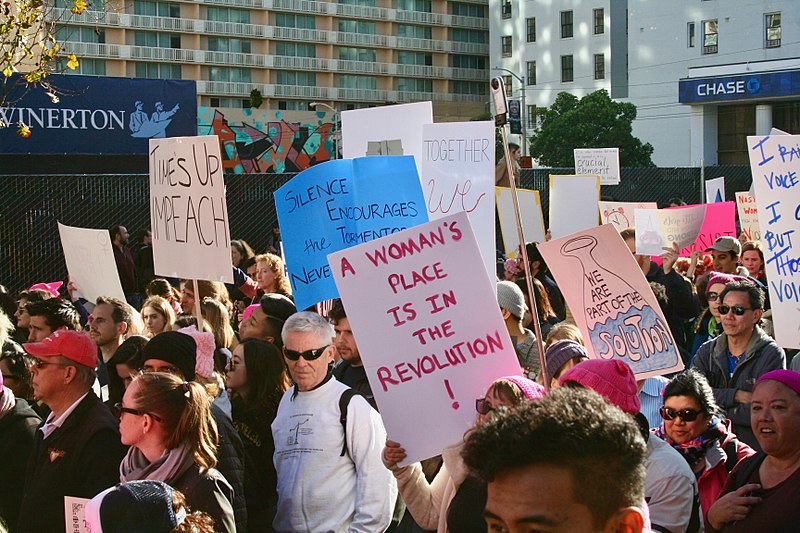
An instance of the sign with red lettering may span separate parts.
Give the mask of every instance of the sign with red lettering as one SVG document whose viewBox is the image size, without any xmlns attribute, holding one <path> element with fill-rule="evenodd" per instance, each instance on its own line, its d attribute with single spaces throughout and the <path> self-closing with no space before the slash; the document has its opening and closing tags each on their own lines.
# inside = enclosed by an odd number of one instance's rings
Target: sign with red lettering
<svg viewBox="0 0 800 533">
<path fill-rule="evenodd" d="M 539 244 L 539 249 L 559 285 L 578 326 L 587 342 L 587 350 L 592 357 L 603 359 L 619 359 L 630 365 L 638 379 L 676 372 L 683 369 L 683 363 L 668 324 L 642 271 L 614 226 L 608 224 Z"/>
<path fill-rule="evenodd" d="M 497 303 L 495 282 L 487 275 L 467 213 L 462 212 L 329 255 L 328 259 L 358 345 L 370 383 L 390 438 L 402 444 L 408 455 L 405 465 L 439 454 L 444 447 L 458 442 L 475 421 L 474 401 L 484 395 L 489 384 L 500 376 L 520 375 L 521 370 Z"/>
<path fill-rule="evenodd" d="M 761 237 L 758 218 L 758 207 L 754 196 L 749 191 L 735 192 L 737 209 L 741 231 L 745 235 L 747 240 L 752 241 L 759 241 Z"/>
</svg>

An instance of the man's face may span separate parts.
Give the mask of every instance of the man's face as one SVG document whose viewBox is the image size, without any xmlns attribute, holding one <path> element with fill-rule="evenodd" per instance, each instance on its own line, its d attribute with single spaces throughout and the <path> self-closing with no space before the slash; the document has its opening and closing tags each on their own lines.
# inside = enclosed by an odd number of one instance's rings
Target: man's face
<svg viewBox="0 0 800 533">
<path fill-rule="evenodd" d="M 311 390 L 322 382 L 327 375 L 329 365 L 334 361 L 334 350 L 329 346 L 317 359 L 309 361 L 302 357 L 295 361 L 289 360 L 284 354 L 284 359 L 291 376 L 299 391 L 303 392 Z M 300 352 L 322 348 L 332 340 L 321 340 L 318 335 L 306 332 L 287 332 L 283 350 L 292 350 Z"/>
<path fill-rule="evenodd" d="M 129 239 L 129 235 L 127 229 L 123 226 L 119 226 L 119 241 L 121 245 L 125 245 L 128 243 Z"/>
<path fill-rule="evenodd" d="M 151 246 L 152 244 L 152 233 L 148 231 L 144 235 L 142 240 L 142 244 L 146 246 Z"/>
<path fill-rule="evenodd" d="M 183 372 L 177 367 L 171 363 L 160 359 L 149 359 L 143 362 L 142 370 L 145 372 L 163 372 L 172 374 L 182 379 L 185 379 Z"/>
<path fill-rule="evenodd" d="M 47 324 L 45 316 L 41 315 L 34 315 L 29 317 L 29 323 L 28 327 L 29 333 L 28 342 L 40 342 L 53 333 L 51 327 Z"/>
<path fill-rule="evenodd" d="M 712 254 L 714 270 L 718 272 L 730 274 L 737 274 L 737 263 L 738 257 L 732 257 L 730 252 L 725 252 L 714 250 L 713 249 Z"/>
<path fill-rule="evenodd" d="M 89 335 L 96 344 L 101 347 L 110 344 L 119 343 L 123 332 L 122 323 L 116 324 L 113 319 L 113 307 L 108 304 L 99 304 L 94 309 L 89 321 Z"/>
<path fill-rule="evenodd" d="M 27 329 L 29 324 L 30 316 L 25 309 L 25 305 L 27 304 L 27 298 L 21 298 L 18 303 L 18 306 L 14 314 L 16 321 L 17 328 L 22 328 Z"/>
<path fill-rule="evenodd" d="M 725 333 L 730 337 L 734 337 L 749 338 L 752 334 L 755 325 L 760 319 L 762 314 L 762 310 L 753 310 L 750 305 L 748 294 L 742 291 L 729 291 L 725 296 L 720 307 L 720 313 L 723 306 L 731 307 L 727 314 L 721 316 L 722 326 Z M 739 306 L 746 310 L 742 316 L 737 316 L 734 312 L 735 306 Z"/>
<path fill-rule="evenodd" d="M 183 313 L 188 314 L 192 314 L 195 301 L 195 296 L 193 290 L 190 288 L 188 283 L 183 284 L 181 291 L 180 304 Z"/>
<path fill-rule="evenodd" d="M 31 367 L 33 393 L 35 398 L 42 401 L 48 405 L 53 399 L 58 397 L 59 393 L 64 389 L 66 374 L 69 368 L 60 357 L 44 357 L 42 358 L 34 358 L 34 363 Z M 41 363 L 41 368 L 36 367 Z"/>
<path fill-rule="evenodd" d="M 247 319 L 240 324 L 239 329 L 240 337 L 243 341 L 246 338 L 257 338 L 271 343 L 273 339 L 267 338 L 267 316 L 260 307 L 254 310 Z"/>
<path fill-rule="evenodd" d="M 348 319 L 345 317 L 338 320 L 334 326 L 335 336 L 334 341 L 336 349 L 343 359 L 355 367 L 363 366 L 358 348 L 349 323 Z"/>
</svg>

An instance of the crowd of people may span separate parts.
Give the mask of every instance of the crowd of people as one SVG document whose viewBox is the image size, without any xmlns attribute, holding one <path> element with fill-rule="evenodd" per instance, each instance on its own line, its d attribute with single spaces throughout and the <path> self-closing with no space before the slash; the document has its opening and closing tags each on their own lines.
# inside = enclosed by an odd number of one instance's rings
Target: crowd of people
<svg viewBox="0 0 800 533">
<path fill-rule="evenodd" d="M 526 245 L 528 264 L 512 258 L 498 261 L 497 304 L 518 357 L 519 373 L 495 380 L 475 403 L 475 425 L 436 457 L 407 465 L 405 448 L 386 432 L 344 304 L 338 300 L 304 310 L 296 310 L 280 249 L 280 230 L 273 232 L 270 250 L 258 254 L 242 239 L 231 242 L 233 283 L 158 278 L 154 271 L 148 231 L 140 232 L 137 246 L 130 246 L 125 226 L 109 229 L 125 299 L 106 295 L 87 302 L 74 282 L 33 282 L 17 295 L 0 290 L 0 532 L 62 533 L 66 529 L 65 497 L 84 498 L 85 523 L 91 532 L 322 532 L 651 531 L 796 531 L 800 514 L 800 438 L 800 360 L 774 342 L 761 244 L 720 236 L 708 250 L 679 259 L 677 246 L 665 248 L 660 264 L 636 253 L 634 229 L 620 232 L 658 300 L 688 370 L 672 375 L 638 379 L 623 360 L 593 359 L 551 272 L 534 242 Z M 533 299 L 529 293 L 525 271 L 532 276 Z"/>
</svg>

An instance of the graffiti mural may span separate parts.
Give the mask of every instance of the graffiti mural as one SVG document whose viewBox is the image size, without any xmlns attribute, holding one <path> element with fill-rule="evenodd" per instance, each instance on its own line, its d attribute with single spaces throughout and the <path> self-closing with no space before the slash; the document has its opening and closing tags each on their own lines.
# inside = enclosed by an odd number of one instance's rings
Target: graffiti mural
<svg viewBox="0 0 800 533">
<path fill-rule="evenodd" d="M 225 172 L 237 174 L 299 172 L 319 163 L 332 159 L 335 153 L 333 133 L 332 113 L 318 112 L 240 109 L 198 107 L 198 135 L 219 135 Z"/>
</svg>

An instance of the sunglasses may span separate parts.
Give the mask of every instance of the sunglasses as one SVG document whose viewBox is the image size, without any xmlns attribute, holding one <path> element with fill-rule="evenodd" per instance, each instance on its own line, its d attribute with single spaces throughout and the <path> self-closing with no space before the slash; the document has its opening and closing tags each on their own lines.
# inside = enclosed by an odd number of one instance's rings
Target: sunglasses
<svg viewBox="0 0 800 533">
<path fill-rule="evenodd" d="M 288 349 L 284 347 L 283 349 L 283 353 L 286 358 L 292 361 L 298 361 L 301 357 L 308 361 L 313 361 L 319 358 L 330 345 L 327 345 L 320 348 L 308 350 L 301 352 L 296 351 Z"/>
<path fill-rule="evenodd" d="M 120 418 L 123 413 L 126 413 L 134 415 L 139 416 L 149 415 L 158 422 L 162 422 L 161 417 L 152 413 L 122 406 L 121 402 L 113 405 L 113 411 L 117 418 Z"/>
<path fill-rule="evenodd" d="M 671 421 L 679 417 L 685 422 L 694 422 L 702 412 L 701 410 L 688 409 L 677 410 L 667 407 L 661 407 L 660 412 L 662 419 Z"/>
<path fill-rule="evenodd" d="M 32 366 L 40 370 L 49 365 L 56 366 L 71 366 L 66 364 L 61 363 L 49 362 L 44 361 L 38 358 L 34 358 L 33 363 L 32 361 Z"/>
<path fill-rule="evenodd" d="M 489 401 L 484 398 L 480 398 L 476 400 L 476 410 L 479 414 L 484 415 L 488 414 L 494 410 L 494 408 Z"/>
<path fill-rule="evenodd" d="M 727 315 L 731 311 L 733 311 L 734 315 L 739 316 L 743 316 L 746 311 L 752 310 L 752 308 L 747 308 L 740 306 L 735 306 L 721 305 L 718 310 L 721 316 Z"/>
<path fill-rule="evenodd" d="M 715 301 L 718 299 L 719 295 L 719 293 L 717 292 L 709 292 L 707 296 L 707 301 L 712 302 L 710 301 Z"/>
</svg>

